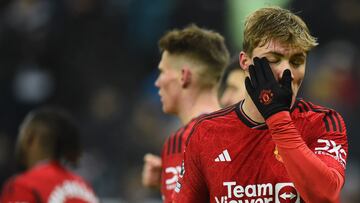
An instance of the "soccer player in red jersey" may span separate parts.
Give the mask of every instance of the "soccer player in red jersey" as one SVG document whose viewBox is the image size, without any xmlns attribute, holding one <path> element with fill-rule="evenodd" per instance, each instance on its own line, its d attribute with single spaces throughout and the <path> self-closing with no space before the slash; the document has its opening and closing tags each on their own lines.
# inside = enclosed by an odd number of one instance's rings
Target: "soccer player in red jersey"
<svg viewBox="0 0 360 203">
<path fill-rule="evenodd" d="M 21 125 L 16 148 L 17 159 L 19 163 L 26 171 L 8 180 L 2 190 L 0 198 L 0 203 L 95 203 L 99 202 L 90 186 L 80 177 L 76 175 L 64 167 L 61 161 L 65 161 L 73 164 L 77 163 L 81 150 L 78 130 L 68 114 L 57 109 L 46 108 L 42 108 L 29 113 Z"/>
<path fill-rule="evenodd" d="M 191 25 L 181 30 L 172 30 L 164 35 L 159 41 L 159 47 L 162 53 L 162 57 L 159 66 L 160 73 L 155 83 L 159 89 L 159 93 L 163 106 L 163 111 L 168 114 L 176 115 L 184 126 L 167 138 L 162 150 L 161 161 L 152 155 L 146 155 L 143 173 L 143 181 L 144 185 L 152 186 L 161 185 L 161 190 L 164 202 L 171 202 L 173 190 L 175 187 L 183 158 L 184 145 L 190 131 L 197 117 L 204 114 L 212 112 L 220 108 L 217 98 L 217 85 L 220 79 L 222 71 L 228 63 L 229 59 L 229 54 L 222 36 L 216 32 L 200 28 L 194 25 Z M 161 180 L 159 183 L 159 174 L 161 169 Z"/>
<path fill-rule="evenodd" d="M 339 202 L 340 192 L 345 180 L 345 171 L 348 147 L 345 124 L 341 116 L 335 111 L 312 103 L 302 99 L 295 99 L 304 77 L 306 60 L 309 51 L 317 45 L 315 37 L 311 36 L 307 27 L 301 18 L 285 9 L 274 7 L 266 7 L 258 10 L 249 15 L 245 23 L 243 50 L 240 54 L 240 65 L 246 72 L 247 77 L 245 81 L 247 92 L 244 100 L 237 104 L 201 118 L 194 126 L 187 142 L 184 158 L 184 166 L 174 193 L 174 203 L 202 202 L 225 203 L 280 203 L 287 202 L 291 203 L 304 202 L 320 203 L 325 202 Z"/>
<path fill-rule="evenodd" d="M 245 74 L 244 70 L 241 69 L 238 56 L 236 56 L 231 62 L 228 67 L 224 70 L 220 83 L 218 95 L 220 104 L 223 107 L 227 107 L 236 103 L 243 99 L 246 91 L 244 83 L 239 81 L 245 81 Z"/>
</svg>

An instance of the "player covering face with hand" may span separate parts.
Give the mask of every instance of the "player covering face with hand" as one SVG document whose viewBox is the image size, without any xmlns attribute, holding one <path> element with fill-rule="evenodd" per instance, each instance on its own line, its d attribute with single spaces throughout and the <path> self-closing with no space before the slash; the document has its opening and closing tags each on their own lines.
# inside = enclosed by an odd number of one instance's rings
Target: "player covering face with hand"
<svg viewBox="0 0 360 203">
<path fill-rule="evenodd" d="M 221 203 L 244 202 L 339 202 L 339 195 L 345 180 L 345 170 L 348 148 L 345 125 L 343 119 L 336 111 L 296 98 L 299 89 L 304 77 L 306 60 L 309 51 L 317 44 L 315 38 L 311 36 L 305 23 L 296 15 L 285 9 L 274 7 L 258 9 L 248 17 L 245 23 L 243 50 L 239 55 L 240 65 L 247 75 L 245 82 L 247 92 L 243 101 L 239 104 L 211 114 L 203 118 L 196 123 L 187 141 L 183 170 L 174 193 L 175 202 L 183 203 L 192 202 L 212 202 Z"/>
</svg>

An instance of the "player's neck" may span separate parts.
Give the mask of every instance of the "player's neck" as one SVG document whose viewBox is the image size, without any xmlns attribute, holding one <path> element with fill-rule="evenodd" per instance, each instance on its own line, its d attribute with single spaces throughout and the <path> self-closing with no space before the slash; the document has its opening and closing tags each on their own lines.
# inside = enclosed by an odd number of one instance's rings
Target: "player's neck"
<svg viewBox="0 0 360 203">
<path fill-rule="evenodd" d="M 193 98 L 191 99 L 184 100 L 184 104 L 181 110 L 180 109 L 179 117 L 181 121 L 181 123 L 185 125 L 186 124 L 194 118 L 202 114 L 210 113 L 219 109 L 220 108 L 217 97 L 216 98 L 216 93 L 211 91 L 204 91 L 204 92 L 200 94 L 196 94 L 196 96 L 191 96 L 187 98 Z"/>
<path fill-rule="evenodd" d="M 252 120 L 259 123 L 264 123 L 265 121 L 261 114 L 260 113 L 257 108 L 248 94 L 245 95 L 245 100 L 242 106 L 242 109 L 245 114 Z"/>
</svg>

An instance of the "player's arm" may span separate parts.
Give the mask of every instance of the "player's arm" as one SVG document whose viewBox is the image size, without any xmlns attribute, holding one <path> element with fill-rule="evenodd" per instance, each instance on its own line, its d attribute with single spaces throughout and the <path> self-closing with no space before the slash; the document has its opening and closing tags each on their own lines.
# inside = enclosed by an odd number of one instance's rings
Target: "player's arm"
<svg viewBox="0 0 360 203">
<path fill-rule="evenodd" d="M 271 132 L 273 140 L 276 144 L 284 165 L 295 186 L 303 199 L 307 202 L 339 202 L 340 191 L 344 183 L 344 168 L 342 167 L 340 162 L 333 157 L 315 154 L 306 144 L 298 131 L 295 127 L 291 118 L 289 112 L 283 111 L 275 114 L 266 120 L 266 122 Z M 346 136 L 343 132 L 342 133 L 334 134 L 323 135 L 326 137 L 334 137 L 331 139 L 346 140 Z M 347 150 L 347 143 L 344 143 L 346 147 Z M 341 158 L 346 159 L 346 156 Z"/>
<path fill-rule="evenodd" d="M 182 168 L 177 185 L 173 194 L 174 203 L 189 203 L 198 202 L 196 203 L 208 202 L 209 196 L 207 188 L 204 177 L 201 171 L 202 164 L 200 158 L 201 157 L 200 152 L 198 141 L 196 137 L 196 131 L 191 137 L 190 141 L 185 150 L 184 155 L 184 161 L 182 165 Z"/>
<path fill-rule="evenodd" d="M 6 183 L 1 193 L 0 202 L 3 203 L 13 203 L 17 202 L 30 203 L 35 203 L 37 202 L 33 192 L 31 189 L 24 186 L 15 182 L 16 181 L 8 181 L 10 182 Z"/>
<path fill-rule="evenodd" d="M 292 79 L 290 70 L 285 70 L 282 77 L 279 82 L 276 81 L 266 58 L 254 58 L 254 65 L 249 65 L 249 71 L 251 79 L 248 76 L 245 81 L 246 88 L 253 102 L 266 121 L 273 139 L 277 146 L 287 171 L 303 199 L 310 202 L 337 202 L 341 188 L 344 182 L 344 178 L 339 171 L 333 167 L 329 166 L 313 152 L 309 148 L 303 140 L 300 134 L 295 127 L 289 113 L 292 97 L 292 92 L 291 83 Z"/>
</svg>

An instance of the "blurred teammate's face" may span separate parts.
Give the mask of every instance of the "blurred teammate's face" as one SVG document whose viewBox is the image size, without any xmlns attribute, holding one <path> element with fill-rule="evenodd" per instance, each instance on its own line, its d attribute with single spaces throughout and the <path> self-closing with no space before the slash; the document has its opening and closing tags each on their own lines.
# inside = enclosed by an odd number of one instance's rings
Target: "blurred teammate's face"
<svg viewBox="0 0 360 203">
<path fill-rule="evenodd" d="M 245 74 L 243 70 L 239 69 L 236 69 L 231 72 L 230 73 L 227 79 L 226 83 L 226 87 L 224 92 L 220 100 L 221 105 L 224 107 L 234 104 L 238 102 L 244 98 L 245 92 L 245 85 L 244 80 Z"/>
<path fill-rule="evenodd" d="M 290 69 L 292 76 L 292 87 L 293 93 L 292 104 L 294 103 L 295 99 L 304 77 L 305 73 L 305 66 L 307 55 L 304 51 L 298 48 L 290 46 L 290 45 L 285 43 L 281 43 L 275 40 L 272 40 L 263 46 L 254 48 L 251 60 L 246 60 L 246 64 L 247 68 L 252 63 L 254 57 L 266 57 L 269 63 L 274 74 L 276 80 L 278 81 L 280 80 L 285 69 Z"/>
<path fill-rule="evenodd" d="M 160 73 L 154 85 L 159 88 L 159 93 L 163 106 L 162 108 L 165 113 L 173 114 L 177 114 L 177 110 L 180 90 L 181 90 L 181 71 L 176 67 L 177 63 L 177 57 L 169 54 L 167 51 L 164 51 L 161 60 L 159 64 L 159 69 Z"/>
</svg>

